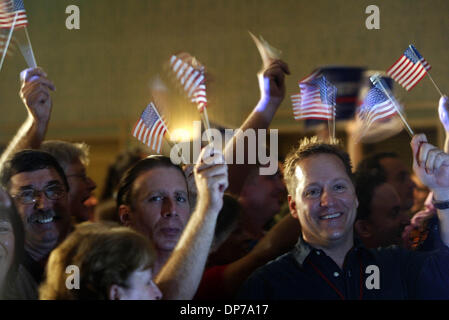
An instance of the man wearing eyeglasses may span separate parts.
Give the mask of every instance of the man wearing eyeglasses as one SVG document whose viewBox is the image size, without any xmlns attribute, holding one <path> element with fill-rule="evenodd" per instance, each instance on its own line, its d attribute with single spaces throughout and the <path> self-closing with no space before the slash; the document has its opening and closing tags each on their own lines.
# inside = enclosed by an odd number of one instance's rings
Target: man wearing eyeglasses
<svg viewBox="0 0 449 320">
<path fill-rule="evenodd" d="M 41 281 L 47 258 L 50 253 L 66 236 L 70 230 L 71 226 L 68 208 L 67 193 L 69 189 L 68 182 L 63 170 L 54 157 L 45 152 L 34 150 L 25 150 L 15 154 L 11 159 L 6 162 L 0 175 L 1 184 L 7 190 L 14 200 L 16 206 L 24 226 L 25 236 L 25 256 L 19 272 L 18 286 L 17 299 L 38 299 L 38 286 Z"/>
</svg>

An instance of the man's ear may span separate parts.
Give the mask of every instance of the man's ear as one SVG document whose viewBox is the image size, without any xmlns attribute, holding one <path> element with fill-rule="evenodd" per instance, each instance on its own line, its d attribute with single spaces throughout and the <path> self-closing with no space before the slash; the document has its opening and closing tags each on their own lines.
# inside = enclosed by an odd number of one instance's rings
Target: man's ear
<svg viewBox="0 0 449 320">
<path fill-rule="evenodd" d="M 371 228 L 370 227 L 369 222 L 363 219 L 360 219 L 356 221 L 354 225 L 355 230 L 359 237 L 364 238 L 368 238 L 372 236 Z"/>
<path fill-rule="evenodd" d="M 131 226 L 132 222 L 131 210 L 129 206 L 130 205 L 126 205 L 122 204 L 123 205 L 120 205 L 118 210 L 119 216 L 121 223 L 125 226 Z"/>
<path fill-rule="evenodd" d="M 288 201 L 290 212 L 291 215 L 296 219 L 298 219 L 298 215 L 297 210 L 296 203 L 295 201 L 291 195 L 288 195 Z"/>
<path fill-rule="evenodd" d="M 123 287 L 120 286 L 115 284 L 112 284 L 109 289 L 108 292 L 108 299 L 111 300 L 123 300 L 124 296 Z"/>
</svg>

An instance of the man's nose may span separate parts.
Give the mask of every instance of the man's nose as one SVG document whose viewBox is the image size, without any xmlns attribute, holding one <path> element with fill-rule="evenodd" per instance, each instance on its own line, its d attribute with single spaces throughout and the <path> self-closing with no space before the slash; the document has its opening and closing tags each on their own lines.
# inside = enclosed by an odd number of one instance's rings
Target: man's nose
<svg viewBox="0 0 449 320">
<path fill-rule="evenodd" d="M 320 201 L 321 206 L 326 207 L 330 206 L 334 204 L 334 198 L 332 194 L 329 190 L 323 190 Z"/>
<path fill-rule="evenodd" d="M 42 210 L 45 210 L 50 208 L 52 204 L 52 200 L 48 199 L 42 191 L 35 196 L 35 200 L 34 204 L 35 208 Z"/>
<path fill-rule="evenodd" d="M 169 197 L 165 197 L 163 201 L 162 209 L 161 213 L 165 218 L 165 216 L 176 215 L 176 205 L 175 200 Z"/>
</svg>

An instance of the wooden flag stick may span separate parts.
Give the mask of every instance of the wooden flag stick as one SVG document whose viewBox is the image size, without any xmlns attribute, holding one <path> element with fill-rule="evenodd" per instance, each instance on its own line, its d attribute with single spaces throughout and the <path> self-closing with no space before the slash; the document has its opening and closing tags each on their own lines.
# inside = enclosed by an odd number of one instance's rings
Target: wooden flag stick
<svg viewBox="0 0 449 320">
<path fill-rule="evenodd" d="M 429 78 L 440 95 L 441 96 L 443 96 L 443 94 L 439 87 L 437 86 L 435 82 L 431 76 L 430 72 L 427 72 L 427 74 Z"/>
<path fill-rule="evenodd" d="M 327 104 L 328 100 L 327 91 L 328 88 L 327 87 L 324 91 L 324 96 L 325 94 L 324 100 L 331 112 L 331 118 L 329 119 L 328 120 L 329 138 L 329 142 L 332 142 L 335 138 L 335 117 L 334 113 L 335 109 L 334 110 L 335 106 L 328 104 Z M 323 76 L 324 81 L 326 82 L 326 78 Z"/>
<path fill-rule="evenodd" d="M 32 47 L 29 35 L 26 27 L 24 27 L 23 30 L 16 30 L 21 32 L 16 32 L 16 41 L 25 60 L 29 68 L 35 68 L 38 66 L 37 65 Z"/>
<path fill-rule="evenodd" d="M 370 77 L 370 79 L 374 86 L 375 86 L 384 92 L 384 93 L 389 99 L 392 103 L 401 119 L 407 131 L 411 138 L 415 135 L 413 131 L 407 122 L 405 118 L 401 112 L 396 100 L 393 96 L 389 94 L 389 90 L 387 88 L 384 84 L 379 74 L 375 74 L 374 76 Z"/>
<path fill-rule="evenodd" d="M 31 61 L 30 60 L 31 64 L 30 67 L 35 68 L 37 67 L 36 59 L 35 58 L 31 43 L 30 38 L 27 31 L 27 27 L 25 27 L 25 32 L 28 43 L 30 55 Z"/>
<path fill-rule="evenodd" d="M 332 139 L 335 140 L 335 106 L 332 106 Z"/>
<path fill-rule="evenodd" d="M 9 32 L 8 38 L 6 42 L 0 63 L 0 70 L 1 70 L 7 53 L 14 29 L 16 23 L 16 19 L 18 15 L 17 11 L 16 14 L 15 14 L 12 26 Z"/>
<path fill-rule="evenodd" d="M 212 144 L 213 146 L 212 138 L 210 134 L 210 124 L 208 116 L 207 109 L 206 107 L 203 107 L 203 109 L 201 113 L 201 117 L 204 125 L 207 137 L 209 144 Z"/>
</svg>

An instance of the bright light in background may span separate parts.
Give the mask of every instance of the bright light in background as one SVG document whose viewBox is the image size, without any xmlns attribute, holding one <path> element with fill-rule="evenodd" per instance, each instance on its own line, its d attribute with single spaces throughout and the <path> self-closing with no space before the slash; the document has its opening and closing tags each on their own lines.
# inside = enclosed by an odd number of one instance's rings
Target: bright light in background
<svg viewBox="0 0 449 320">
<path fill-rule="evenodd" d="M 170 134 L 171 134 L 171 139 L 174 141 L 179 142 L 183 142 L 192 140 L 195 138 L 194 135 L 193 129 L 192 127 L 188 128 L 182 127 L 181 128 L 177 128 L 173 130 Z"/>
</svg>

